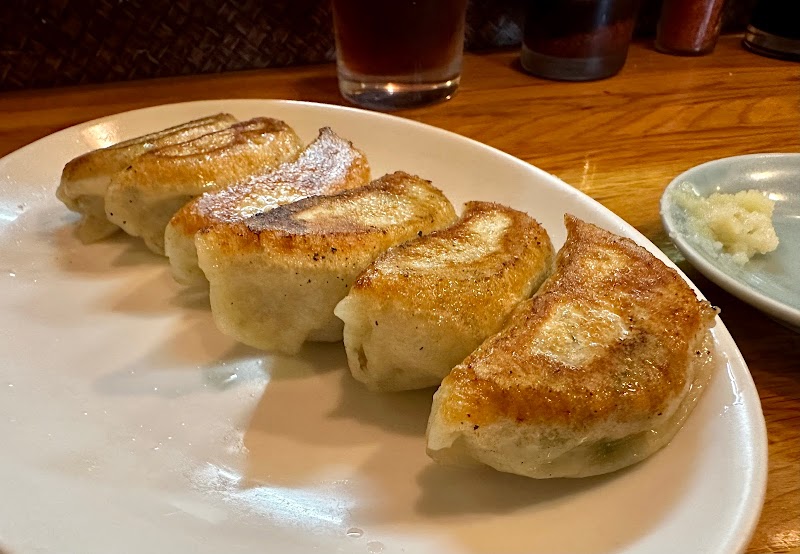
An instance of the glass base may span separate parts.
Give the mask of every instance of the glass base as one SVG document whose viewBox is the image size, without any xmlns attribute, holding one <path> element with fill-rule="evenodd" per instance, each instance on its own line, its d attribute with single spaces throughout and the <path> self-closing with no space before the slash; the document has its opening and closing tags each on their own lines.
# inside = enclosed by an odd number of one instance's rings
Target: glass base
<svg viewBox="0 0 800 554">
<path fill-rule="evenodd" d="M 443 101 L 450 99 L 458 88 L 460 81 L 459 76 L 443 81 L 436 82 L 410 83 L 388 81 L 364 81 L 345 77 L 339 74 L 339 88 L 343 97 L 356 105 L 376 110 L 387 111 L 420 106 Z"/>
<path fill-rule="evenodd" d="M 743 45 L 749 50 L 755 53 L 769 57 L 788 60 L 800 60 L 800 39 L 789 38 L 777 36 L 748 25 L 743 41 Z"/>
<path fill-rule="evenodd" d="M 619 72 L 625 62 L 627 54 L 627 49 L 619 54 L 601 57 L 571 58 L 554 57 L 533 51 L 523 44 L 520 61 L 524 69 L 531 74 L 553 80 L 574 81 L 586 81 L 604 79 L 612 76 Z"/>
</svg>

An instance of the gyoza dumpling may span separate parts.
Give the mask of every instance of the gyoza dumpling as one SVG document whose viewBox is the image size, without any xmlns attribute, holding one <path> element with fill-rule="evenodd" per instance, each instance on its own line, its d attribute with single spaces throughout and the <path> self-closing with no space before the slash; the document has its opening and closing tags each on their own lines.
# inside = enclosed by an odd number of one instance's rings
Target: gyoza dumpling
<svg viewBox="0 0 800 554">
<path fill-rule="evenodd" d="M 107 218 L 132 236 L 141 236 L 152 251 L 164 255 L 164 234 L 166 226 L 175 212 L 191 199 L 207 191 L 219 189 L 244 180 L 250 176 L 278 166 L 297 157 L 303 145 L 296 133 L 283 121 L 267 118 L 254 118 L 186 142 L 151 150 L 135 159 L 124 169 L 113 177 L 106 193 L 105 208 Z"/>
<path fill-rule="evenodd" d="M 712 366 L 709 329 L 714 325 L 716 310 L 699 298 L 679 274 L 633 242 L 568 215 L 566 244 L 558 253 L 555 270 L 533 298 L 518 306 L 505 328 L 487 340 L 448 375 L 435 395 L 427 432 L 427 451 L 437 461 L 456 464 L 484 464 L 499 470 L 537 478 L 589 476 L 613 471 L 647 458 L 670 441 L 688 415 L 709 378 Z"/>
<path fill-rule="evenodd" d="M 276 169 L 223 189 L 207 192 L 183 206 L 172 218 L 165 232 L 165 251 L 170 260 L 175 279 L 182 284 L 202 284 L 208 282 L 197 264 L 195 236 L 198 231 L 216 224 L 234 224 L 256 214 L 264 212 L 309 196 L 335 193 L 364 185 L 370 181 L 370 170 L 365 156 L 348 141 L 335 134 L 331 129 L 326 127 L 320 130 L 319 135 L 300 155 L 295 161 L 285 163 Z"/>
<path fill-rule="evenodd" d="M 550 273 L 555 253 L 545 229 L 524 213 L 496 204 L 470 201 L 466 206 L 462 217 L 453 226 L 392 248 L 380 257 L 358 278 L 347 296 L 336 307 L 335 314 L 344 321 L 344 340 L 350 369 L 354 377 L 372 390 L 392 391 L 437 386 L 447 374 L 485 339 L 499 330 L 514 307 L 533 293 Z"/>
<path fill-rule="evenodd" d="M 294 353 L 307 341 L 337 341 L 342 339 L 343 324 L 333 313 L 334 307 L 347 293 L 353 281 L 375 258 L 391 246 L 450 224 L 456 219 L 453 207 L 441 192 L 419 177 L 399 172 L 382 177 L 363 187 L 328 196 L 312 196 L 252 217 L 233 225 L 218 225 L 199 232 L 196 238 L 199 265 L 209 280 L 212 313 L 219 330 L 246 344 L 269 351 Z"/>
<path fill-rule="evenodd" d="M 192 121 L 157 132 L 135 138 L 104 148 L 91 151 L 76 158 L 67 163 L 63 170 L 60 184 L 56 192 L 57 197 L 70 209 L 83 215 L 78 227 L 78 236 L 85 242 L 99 240 L 119 230 L 119 227 L 108 220 L 105 213 L 105 196 L 112 177 L 125 168 L 136 158 L 150 150 L 187 141 L 231 126 L 236 120 L 231 114 L 218 114 L 213 116 Z"/>
</svg>

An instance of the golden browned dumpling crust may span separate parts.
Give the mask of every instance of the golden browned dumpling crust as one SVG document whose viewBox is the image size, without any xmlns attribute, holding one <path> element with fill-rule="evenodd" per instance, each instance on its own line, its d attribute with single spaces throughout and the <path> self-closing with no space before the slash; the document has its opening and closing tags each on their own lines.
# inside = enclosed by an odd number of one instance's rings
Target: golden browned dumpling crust
<svg viewBox="0 0 800 554">
<path fill-rule="evenodd" d="M 393 248 L 376 260 L 358 279 L 345 299 L 337 307 L 334 313 L 345 322 L 344 339 L 352 375 L 373 390 L 404 390 L 438 385 L 443 377 L 486 338 L 499 330 L 514 307 L 533 293 L 550 273 L 553 264 L 554 250 L 545 229 L 526 214 L 498 204 L 470 201 L 459 221 L 452 226 Z"/>
<path fill-rule="evenodd" d="M 197 265 L 197 255 L 194 241 L 197 231 L 218 224 L 233 224 L 246 218 L 310 196 L 335 193 L 367 184 L 370 179 L 370 170 L 366 157 L 348 141 L 335 134 L 331 129 L 326 127 L 320 130 L 319 135 L 302 153 L 297 160 L 285 163 L 276 169 L 250 178 L 245 181 L 219 190 L 207 192 L 183 206 L 171 219 L 165 233 L 165 250 L 170 262 L 176 280 L 184 284 L 204 284 L 207 280 Z"/>
<path fill-rule="evenodd" d="M 342 322 L 333 315 L 334 306 L 345 296 L 356 277 L 378 256 L 392 246 L 451 224 L 455 219 L 454 209 L 444 195 L 427 181 L 400 171 L 383 177 L 363 187 L 328 196 L 313 196 L 272 210 L 232 225 L 217 225 L 202 231 L 196 237 L 199 265 L 209 280 L 212 312 L 220 330 L 242 342 L 266 350 L 288 353 L 296 352 L 305 341 L 342 341 Z"/>
<path fill-rule="evenodd" d="M 446 377 L 436 394 L 428 431 L 428 449 L 433 458 L 448 463 L 478 462 L 500 470 L 534 477 L 583 476 L 613 471 L 647 457 L 668 442 L 680 426 L 708 378 L 711 367 L 708 331 L 714 324 L 716 310 L 699 298 L 677 272 L 631 241 L 567 215 L 568 239 L 557 257 L 555 272 L 532 299 L 521 304 L 502 331 L 485 342 Z"/>
<path fill-rule="evenodd" d="M 156 253 L 164 255 L 164 231 L 172 216 L 188 201 L 206 191 L 223 188 L 274 168 L 287 161 L 294 160 L 302 149 L 302 143 L 296 133 L 283 121 L 267 118 L 254 118 L 189 141 L 149 151 L 132 161 L 130 165 L 113 177 L 106 193 L 105 208 L 107 218 L 130 235 L 142 237 L 149 248 Z"/>
<path fill-rule="evenodd" d="M 219 114 L 189 122 L 157 132 L 145 135 L 86 153 L 70 161 L 64 168 L 56 195 L 68 208 L 81 214 L 82 218 L 78 228 L 78 235 L 85 243 L 99 240 L 119 230 L 118 226 L 108 221 L 105 212 L 105 196 L 112 177 L 120 171 L 125 169 L 134 159 L 151 150 L 188 141 L 210 133 L 224 129 L 235 123 L 236 119 L 231 114 Z"/>
</svg>

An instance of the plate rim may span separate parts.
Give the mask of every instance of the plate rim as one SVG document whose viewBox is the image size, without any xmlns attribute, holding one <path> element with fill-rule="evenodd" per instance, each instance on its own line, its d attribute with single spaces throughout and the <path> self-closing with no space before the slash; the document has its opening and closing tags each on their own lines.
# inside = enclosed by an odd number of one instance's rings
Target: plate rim
<svg viewBox="0 0 800 554">
<path fill-rule="evenodd" d="M 742 283 L 730 275 L 697 249 L 693 245 L 680 230 L 672 215 L 672 208 L 676 206 L 669 194 L 684 181 L 690 181 L 690 176 L 710 167 L 727 165 L 733 160 L 739 161 L 782 158 L 796 158 L 800 163 L 800 153 L 785 153 L 772 152 L 732 156 L 711 160 L 687 169 L 675 177 L 665 188 L 660 199 L 660 212 L 662 223 L 670 239 L 678 248 L 684 256 L 695 268 L 720 287 L 754 307 L 782 321 L 800 327 L 800 309 L 791 306 L 759 290 Z"/>
<path fill-rule="evenodd" d="M 193 106 L 221 104 L 276 104 L 355 113 L 368 117 L 397 122 L 419 128 L 426 132 L 438 134 L 450 140 L 465 141 L 483 150 L 487 150 L 509 163 L 522 166 L 548 180 L 569 196 L 583 203 L 587 203 L 614 222 L 617 229 L 623 229 L 636 243 L 645 248 L 678 272 L 681 276 L 702 299 L 706 297 L 675 263 L 649 239 L 631 224 L 595 199 L 541 168 L 494 147 L 455 132 L 394 114 L 371 111 L 353 107 L 319 102 L 268 98 L 249 97 L 245 98 L 218 98 L 157 104 L 114 113 L 77 123 L 55 131 L 22 146 L 0 158 L 0 167 L 36 148 L 56 135 L 75 133 L 81 128 L 142 112 L 166 110 L 180 106 Z M 724 551 L 744 551 L 755 533 L 765 499 L 768 473 L 768 453 L 767 430 L 759 395 L 746 362 L 733 338 L 719 316 L 712 332 L 715 339 L 728 359 L 731 375 L 723 377 L 729 380 L 733 378 L 738 387 L 747 393 L 755 401 L 745 403 L 743 411 L 750 425 L 748 429 L 754 440 L 751 461 L 752 467 L 752 480 L 747 483 L 749 491 L 743 504 L 748 510 L 738 510 L 741 519 L 736 526 L 737 532 L 726 535 L 727 541 L 717 545 Z M 718 161 L 713 160 L 703 165 Z"/>
</svg>

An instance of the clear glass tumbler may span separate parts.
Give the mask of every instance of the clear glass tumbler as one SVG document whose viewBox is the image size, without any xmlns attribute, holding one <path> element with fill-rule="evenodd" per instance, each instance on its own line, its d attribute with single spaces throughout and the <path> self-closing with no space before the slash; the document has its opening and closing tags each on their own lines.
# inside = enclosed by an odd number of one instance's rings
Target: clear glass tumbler
<svg viewBox="0 0 800 554">
<path fill-rule="evenodd" d="M 467 0 L 332 0 L 336 41 L 338 81 L 341 93 L 347 100 L 364 107 L 381 110 L 401 109 L 449 99 L 458 87 L 460 79 Z"/>
</svg>

